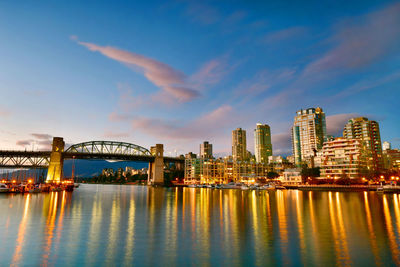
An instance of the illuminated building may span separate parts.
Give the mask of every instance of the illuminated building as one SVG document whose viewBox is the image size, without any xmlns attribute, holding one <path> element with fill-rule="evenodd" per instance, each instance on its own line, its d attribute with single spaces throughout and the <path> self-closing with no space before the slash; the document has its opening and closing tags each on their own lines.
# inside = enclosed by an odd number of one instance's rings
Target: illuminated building
<svg viewBox="0 0 400 267">
<path fill-rule="evenodd" d="M 379 128 L 379 124 L 375 121 L 371 121 L 364 117 L 350 119 L 344 128 L 343 133 L 343 137 L 351 139 L 359 139 L 364 143 L 366 147 L 371 153 L 367 160 L 368 167 L 372 170 L 379 170 L 383 168 L 382 147 Z"/>
<path fill-rule="evenodd" d="M 298 165 L 302 162 L 311 157 L 315 155 L 316 152 L 322 148 L 324 141 L 326 141 L 326 127 L 325 114 L 321 107 L 313 108 L 304 109 L 297 111 L 292 129 L 292 147 L 293 153 L 295 160 L 295 164 Z"/>
<path fill-rule="evenodd" d="M 390 151 L 391 147 L 391 143 L 386 141 L 384 143 L 383 141 L 382 147 L 383 151 L 388 150 L 389 149 Z"/>
<path fill-rule="evenodd" d="M 302 183 L 301 169 L 297 168 L 292 168 L 290 169 L 285 169 L 282 176 L 280 176 L 280 179 L 282 183 L 290 185 L 298 185 Z"/>
<path fill-rule="evenodd" d="M 204 158 L 208 158 L 209 159 L 213 158 L 212 145 L 207 141 L 206 141 L 201 144 L 200 145 L 200 157 Z"/>
<path fill-rule="evenodd" d="M 398 149 L 387 149 L 383 151 L 383 157 L 385 161 L 385 168 L 391 170 L 400 170 L 400 150 Z"/>
<path fill-rule="evenodd" d="M 195 158 L 185 157 L 185 183 L 190 184 L 194 183 L 199 184 L 207 184 L 235 182 L 254 182 L 258 179 L 267 179 L 267 173 L 272 170 L 267 164 L 251 162 L 235 161 L 228 159 L 213 159 Z"/>
<path fill-rule="evenodd" d="M 238 129 L 232 131 L 232 152 L 233 160 L 236 161 L 243 161 L 247 160 L 247 154 L 246 135 L 246 131 L 241 129 L 242 128 L 236 128 Z"/>
<path fill-rule="evenodd" d="M 366 159 L 368 156 L 369 151 L 365 147 L 362 141 L 358 139 L 351 139 L 340 137 L 333 140 L 325 142 L 322 151 L 321 174 L 321 178 L 331 178 L 335 179 L 342 178 L 361 178 L 366 175 L 367 167 L 367 163 Z"/>
<path fill-rule="evenodd" d="M 273 155 L 272 154 L 272 149 L 271 136 L 270 129 L 269 125 L 265 124 L 257 123 L 256 129 L 254 131 L 255 154 L 256 162 L 259 163 L 268 163 L 268 157 Z"/>
</svg>

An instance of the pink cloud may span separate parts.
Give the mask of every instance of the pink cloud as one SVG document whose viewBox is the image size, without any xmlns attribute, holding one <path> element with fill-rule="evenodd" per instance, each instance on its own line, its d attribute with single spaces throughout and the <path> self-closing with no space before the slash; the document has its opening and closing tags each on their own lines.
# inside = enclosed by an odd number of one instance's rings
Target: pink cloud
<svg viewBox="0 0 400 267">
<path fill-rule="evenodd" d="M 167 92 L 181 102 L 187 102 L 199 96 L 199 93 L 195 90 L 188 87 L 186 81 L 186 75 L 179 71 L 174 69 L 168 65 L 151 58 L 146 57 L 135 53 L 108 46 L 101 46 L 91 43 L 77 41 L 79 44 L 86 47 L 91 51 L 98 52 L 109 58 L 132 67 L 136 72 L 138 67 L 147 79 L 155 85 Z"/>
<path fill-rule="evenodd" d="M 307 66 L 304 74 L 312 74 L 326 70 L 340 70 L 344 68 L 352 69 L 368 65 L 385 56 L 400 45 L 398 41 L 400 36 L 400 3 L 396 3 L 388 6 L 386 8 L 349 20 L 343 21 L 337 28 L 337 32 L 331 40 L 337 45 L 324 55 Z"/>
<path fill-rule="evenodd" d="M 130 136 L 131 135 L 127 132 L 116 132 L 108 130 L 104 133 L 104 137 L 109 138 L 126 138 Z"/>
<path fill-rule="evenodd" d="M 266 43 L 277 42 L 283 41 L 288 39 L 301 37 L 303 35 L 307 34 L 307 29 L 306 27 L 298 26 L 294 26 L 296 27 L 292 27 L 281 30 L 267 34 L 263 39 L 262 41 Z"/>
<path fill-rule="evenodd" d="M 163 139 L 188 140 L 208 138 L 213 137 L 228 127 L 232 126 L 233 111 L 231 106 L 224 105 L 190 122 L 171 121 L 167 121 L 159 119 L 142 117 L 138 117 L 132 120 L 132 127 L 137 130 L 140 130 L 145 133 Z"/>
<path fill-rule="evenodd" d="M 339 114 L 327 116 L 326 117 L 327 134 L 333 135 L 336 136 L 341 136 L 342 134 L 343 129 L 348 120 L 355 117 L 359 117 L 360 115 L 356 113 L 346 113 L 344 114 Z"/>
</svg>

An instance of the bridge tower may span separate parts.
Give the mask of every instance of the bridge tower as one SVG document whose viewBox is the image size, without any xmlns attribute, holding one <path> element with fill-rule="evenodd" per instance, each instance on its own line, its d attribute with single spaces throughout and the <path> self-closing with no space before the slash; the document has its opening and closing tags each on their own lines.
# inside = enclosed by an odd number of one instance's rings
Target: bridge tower
<svg viewBox="0 0 400 267">
<path fill-rule="evenodd" d="M 149 164 L 148 177 L 148 184 L 155 185 L 164 185 L 164 169 L 163 148 L 163 144 L 156 144 L 156 146 L 151 147 L 150 151 L 153 156 L 154 154 L 155 158 L 154 162 L 150 162 Z"/>
<path fill-rule="evenodd" d="M 46 183 L 59 182 L 61 181 L 63 170 L 63 159 L 62 154 L 64 150 L 65 142 L 64 142 L 62 137 L 54 137 L 53 140 L 52 147 L 52 151 L 50 157 L 50 161 L 47 174 Z"/>
</svg>

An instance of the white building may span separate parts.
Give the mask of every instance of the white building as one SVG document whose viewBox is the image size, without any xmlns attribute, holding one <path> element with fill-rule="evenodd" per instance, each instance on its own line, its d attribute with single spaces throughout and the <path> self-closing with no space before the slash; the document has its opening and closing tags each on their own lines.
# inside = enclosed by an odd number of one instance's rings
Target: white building
<svg viewBox="0 0 400 267">
<path fill-rule="evenodd" d="M 290 185 L 297 185 L 302 183 L 301 170 L 302 169 L 297 168 L 294 168 L 290 169 L 285 169 L 282 176 L 280 176 L 280 179 L 282 183 Z"/>
</svg>

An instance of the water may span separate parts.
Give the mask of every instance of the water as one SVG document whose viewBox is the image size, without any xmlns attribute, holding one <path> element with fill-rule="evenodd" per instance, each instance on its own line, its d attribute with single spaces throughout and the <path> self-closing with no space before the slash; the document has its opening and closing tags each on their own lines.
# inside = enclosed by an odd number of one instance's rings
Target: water
<svg viewBox="0 0 400 267">
<path fill-rule="evenodd" d="M 254 266 L 280 265 L 285 266 L 339 266 L 343 265 L 366 266 L 391 266 L 400 265 L 400 194 L 383 195 L 372 192 L 305 192 L 294 190 L 262 191 L 252 191 L 182 188 L 156 188 L 136 186 L 101 185 L 83 185 L 72 193 L 66 192 L 30 195 L 0 195 L 0 266 L 7 266 L 11 264 L 23 266 L 37 265 L 76 266 L 86 265 L 91 266 L 127 265 L 166 266 L 182 265 L 205 266 L 237 265 Z"/>
</svg>

